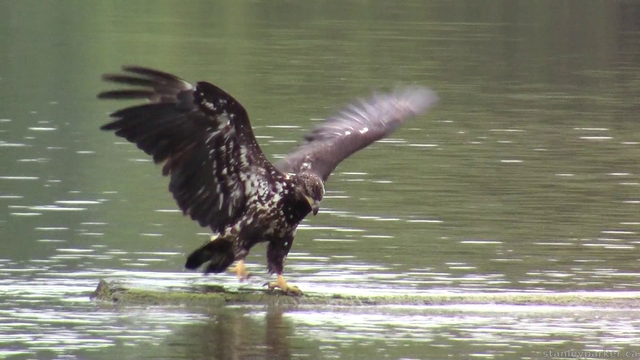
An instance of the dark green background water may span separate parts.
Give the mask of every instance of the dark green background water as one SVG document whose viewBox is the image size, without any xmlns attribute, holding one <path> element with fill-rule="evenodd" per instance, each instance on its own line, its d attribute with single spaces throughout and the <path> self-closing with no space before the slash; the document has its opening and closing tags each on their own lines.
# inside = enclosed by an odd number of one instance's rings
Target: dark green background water
<svg viewBox="0 0 640 360">
<path fill-rule="evenodd" d="M 582 291 L 638 291 L 640 179 L 640 1 L 327 1 L 305 2 L 279 1 L 4 1 L 0 4 L 0 358 L 19 352 L 23 358 L 263 358 L 387 358 L 542 357 L 546 350 L 631 348 L 640 336 L 640 316 L 635 312 L 498 307 L 474 308 L 294 309 L 230 308 L 209 313 L 187 308 L 116 309 L 89 303 L 87 296 L 101 278 L 118 278 L 139 286 L 214 283 L 237 285 L 233 275 L 202 276 L 181 270 L 186 254 L 206 240 L 207 232 L 179 214 L 159 170 L 135 147 L 97 129 L 119 104 L 96 101 L 95 94 L 105 88 L 99 76 L 124 64 L 138 64 L 172 71 L 190 81 L 208 80 L 230 92 L 248 109 L 262 148 L 272 160 L 290 151 L 316 121 L 330 115 L 350 100 L 404 84 L 425 84 L 438 92 L 441 100 L 435 110 L 341 164 L 327 185 L 328 192 L 319 215 L 304 222 L 284 269 L 290 281 L 309 291 L 373 292 Z M 249 258 L 249 268 L 256 276 L 245 286 L 258 288 L 266 279 L 264 247 L 258 246 Z"/>
</svg>

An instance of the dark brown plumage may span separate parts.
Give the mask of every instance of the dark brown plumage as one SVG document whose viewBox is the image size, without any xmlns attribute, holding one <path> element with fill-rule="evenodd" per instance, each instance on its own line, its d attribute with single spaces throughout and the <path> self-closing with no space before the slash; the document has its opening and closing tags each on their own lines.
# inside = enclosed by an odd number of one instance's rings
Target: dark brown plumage
<svg viewBox="0 0 640 360">
<path fill-rule="evenodd" d="M 163 163 L 163 175 L 170 176 L 169 188 L 182 211 L 203 226 L 209 227 L 214 235 L 211 241 L 195 251 L 187 258 L 186 268 L 195 269 L 206 263 L 205 272 L 222 272 L 238 259 L 237 273 L 246 277 L 243 260 L 257 242 L 267 242 L 268 271 L 278 275 L 277 282 L 269 284 L 270 288 L 279 287 L 285 292 L 300 293 L 297 288 L 286 284 L 283 277 L 283 262 L 292 245 L 297 225 L 311 212 L 316 214 L 325 191 L 324 182 L 339 163 L 353 153 L 390 134 L 409 117 L 424 112 L 438 100 L 433 92 L 423 87 L 410 87 L 353 104 L 320 125 L 305 138 L 306 142 L 274 166 L 265 156 L 255 139 L 247 113 L 241 104 L 221 89 L 207 82 L 198 82 L 195 86 L 171 74 L 138 66 L 126 66 L 123 74 L 102 76 L 105 81 L 137 87 L 102 92 L 97 96 L 102 99 L 147 99 L 148 103 L 119 110 L 110 115 L 115 120 L 101 127 L 128 140 L 153 157 L 155 163 Z"/>
</svg>

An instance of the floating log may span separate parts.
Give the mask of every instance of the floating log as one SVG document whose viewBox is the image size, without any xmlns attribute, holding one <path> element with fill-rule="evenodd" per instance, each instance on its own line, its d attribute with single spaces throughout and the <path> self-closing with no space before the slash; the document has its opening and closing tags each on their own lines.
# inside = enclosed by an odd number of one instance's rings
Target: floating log
<svg viewBox="0 0 640 360">
<path fill-rule="evenodd" d="M 101 280 L 90 298 L 99 301 L 127 305 L 145 305 L 149 306 L 166 305 L 207 306 L 223 306 L 227 304 L 243 305 L 280 305 L 284 306 L 301 305 L 334 306 L 420 305 L 425 306 L 448 305 L 508 305 L 584 306 L 615 309 L 640 307 L 640 292 L 573 292 L 551 293 L 496 293 L 434 294 L 400 295 L 356 295 L 317 293 L 310 293 L 298 297 L 286 295 L 276 291 L 249 289 L 233 289 L 220 286 L 197 286 L 187 289 L 142 289 L 130 288 L 115 281 Z"/>
</svg>

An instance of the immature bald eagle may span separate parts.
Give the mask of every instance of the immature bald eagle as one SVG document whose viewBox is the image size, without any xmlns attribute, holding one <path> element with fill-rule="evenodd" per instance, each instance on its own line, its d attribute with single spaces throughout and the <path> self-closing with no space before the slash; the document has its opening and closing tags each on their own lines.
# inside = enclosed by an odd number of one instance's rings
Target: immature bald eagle
<svg viewBox="0 0 640 360">
<path fill-rule="evenodd" d="M 239 277 L 247 277 L 243 260 L 256 243 L 267 242 L 268 272 L 277 274 L 277 281 L 268 284 L 270 289 L 279 288 L 285 293 L 300 294 L 299 288 L 287 284 L 283 277 L 283 263 L 293 243 L 295 231 L 300 222 L 311 212 L 315 215 L 325 192 L 324 183 L 337 165 L 353 153 L 390 134 L 409 117 L 423 113 L 438 100 L 435 93 L 425 87 L 409 87 L 354 103 L 321 124 L 305 137 L 305 143 L 275 165 L 268 160 L 255 139 L 247 113 L 241 104 L 223 90 L 207 82 L 198 82 L 195 86 L 171 74 L 143 67 L 123 66 L 124 74 L 106 74 L 103 80 L 138 88 L 104 91 L 97 96 L 102 99 L 148 99 L 148 103 L 122 109 L 111 114 L 113 121 L 101 127 L 135 144 L 152 157 L 155 163 L 163 163 L 163 175 L 170 176 L 169 188 L 182 211 L 204 227 L 209 227 L 213 233 L 211 241 L 193 252 L 187 259 L 186 268 L 195 269 L 206 263 L 205 273 L 220 273 L 237 260 L 236 271 Z"/>
</svg>

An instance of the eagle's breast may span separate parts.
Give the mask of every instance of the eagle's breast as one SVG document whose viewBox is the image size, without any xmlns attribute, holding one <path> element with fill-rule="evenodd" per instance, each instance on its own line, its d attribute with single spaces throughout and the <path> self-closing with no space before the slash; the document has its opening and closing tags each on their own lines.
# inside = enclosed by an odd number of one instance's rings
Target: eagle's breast
<svg viewBox="0 0 640 360">
<path fill-rule="evenodd" d="M 251 233 L 261 239 L 257 241 L 264 241 L 268 238 L 281 237 L 294 230 L 298 223 L 304 216 L 292 216 L 292 210 L 300 207 L 297 203 L 295 187 L 291 177 L 275 171 L 270 171 L 263 167 L 254 166 L 239 174 L 240 181 L 244 188 L 244 193 L 247 203 L 243 216 L 233 227 L 234 233 L 239 233 L 246 227 L 251 228 Z"/>
<path fill-rule="evenodd" d="M 286 194 L 278 204 L 278 208 L 280 208 L 282 217 L 287 225 L 294 231 L 297 226 L 312 210 L 307 200 L 297 192 L 293 183 L 288 183 L 286 189 Z"/>
</svg>

